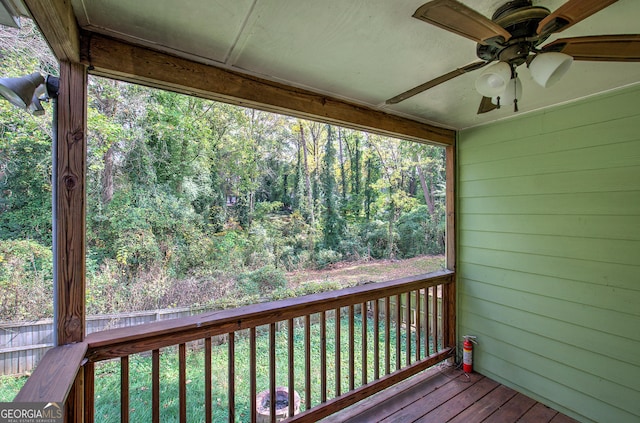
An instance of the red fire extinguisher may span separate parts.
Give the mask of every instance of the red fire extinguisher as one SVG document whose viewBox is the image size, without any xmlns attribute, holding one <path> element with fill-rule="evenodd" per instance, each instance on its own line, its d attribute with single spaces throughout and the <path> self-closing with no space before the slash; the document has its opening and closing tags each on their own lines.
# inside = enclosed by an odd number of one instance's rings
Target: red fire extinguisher
<svg viewBox="0 0 640 423">
<path fill-rule="evenodd" d="M 463 351 L 463 371 L 466 373 L 471 373 L 473 370 L 473 343 L 477 343 L 475 336 L 466 335 L 464 336 Z"/>
</svg>

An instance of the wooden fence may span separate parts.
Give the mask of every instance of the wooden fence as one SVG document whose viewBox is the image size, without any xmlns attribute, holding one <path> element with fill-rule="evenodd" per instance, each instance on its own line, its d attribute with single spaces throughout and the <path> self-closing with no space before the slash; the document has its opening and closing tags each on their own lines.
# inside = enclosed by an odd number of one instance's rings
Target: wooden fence
<svg viewBox="0 0 640 423">
<path fill-rule="evenodd" d="M 53 345 L 53 333 L 52 319 L 35 321 L 0 323 L 0 375 L 22 375 L 30 373 L 44 355 Z M 185 307 L 180 308 L 135 312 L 118 314 L 91 316 L 87 318 L 86 334 L 114 328 L 125 327 L 189 316 L 212 310 L 204 307 L 196 308 Z"/>
</svg>

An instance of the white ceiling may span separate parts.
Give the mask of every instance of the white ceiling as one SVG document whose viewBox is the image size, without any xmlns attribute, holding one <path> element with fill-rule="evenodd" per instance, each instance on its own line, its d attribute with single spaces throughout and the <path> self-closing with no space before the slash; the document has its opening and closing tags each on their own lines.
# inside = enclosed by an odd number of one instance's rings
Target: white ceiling
<svg viewBox="0 0 640 423">
<path fill-rule="evenodd" d="M 71 0 L 79 25 L 83 28 L 132 41 L 186 57 L 315 91 L 430 123 L 460 129 L 512 116 L 513 110 L 507 107 L 481 115 L 476 114 L 481 97 L 475 90 L 474 81 L 481 71 L 465 74 L 396 105 L 384 105 L 385 100 L 435 77 L 477 60 L 474 42 L 411 17 L 414 11 L 427 0 L 182 0 Z M 518 68 L 523 85 L 523 97 L 519 104 L 520 113 L 547 107 L 640 81 L 640 63 L 576 62 L 556 86 L 545 89 L 534 84 L 525 65 Z M 620 0 L 614 4 L 550 39 L 587 35 L 640 33 L 640 0 Z M 506 0 L 461 0 L 467 5 L 489 17 Z M 554 11 L 564 0 L 534 0 L 534 4 L 544 6 Z"/>
</svg>

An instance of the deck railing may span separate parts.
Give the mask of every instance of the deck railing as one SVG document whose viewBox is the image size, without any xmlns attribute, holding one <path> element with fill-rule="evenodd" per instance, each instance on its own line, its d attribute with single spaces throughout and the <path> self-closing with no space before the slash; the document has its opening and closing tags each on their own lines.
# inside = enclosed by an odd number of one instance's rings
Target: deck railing
<svg viewBox="0 0 640 423">
<path fill-rule="evenodd" d="M 150 356 L 150 391 L 151 421 L 161 421 L 161 385 L 175 382 L 161 379 L 161 355 L 177 354 L 177 416 L 181 423 L 197 417 L 187 413 L 187 403 L 195 401 L 203 402 L 198 420 L 212 422 L 213 408 L 226 408 L 228 421 L 278 421 L 282 416 L 279 407 L 266 407 L 268 415 L 260 412 L 260 401 L 278 405 L 279 392 L 285 395 L 287 421 L 304 422 L 316 421 L 405 379 L 451 356 L 455 350 L 455 288 L 453 271 L 443 271 L 430 274 L 379 283 L 367 284 L 346 289 L 207 313 L 195 316 L 90 334 L 76 351 L 86 351 L 82 365 L 84 380 L 84 421 L 102 420 L 102 416 L 94 416 L 96 396 L 96 371 L 102 361 L 120 360 L 120 420 L 128 423 L 130 415 L 130 357 L 142 355 Z M 187 369 L 195 360 L 188 360 L 189 351 L 203 350 L 204 362 L 201 372 L 205 392 L 197 399 L 188 394 Z M 55 362 L 44 359 L 30 378 L 19 396 L 21 400 L 28 400 L 31 392 L 44 392 L 52 373 L 41 366 L 55 366 Z M 219 369 L 212 368 L 212 350 L 221 347 L 226 350 L 224 376 L 218 381 Z M 226 385 L 226 400 L 213 399 L 212 387 Z M 248 358 L 243 360 L 237 354 L 241 344 L 248 344 Z M 249 378 L 249 392 L 241 391 L 237 382 Z M 74 379 L 69 373 L 65 399 Z M 264 352 L 257 345 L 267 345 Z M 279 390 L 279 385 L 285 385 L 287 389 Z"/>
</svg>

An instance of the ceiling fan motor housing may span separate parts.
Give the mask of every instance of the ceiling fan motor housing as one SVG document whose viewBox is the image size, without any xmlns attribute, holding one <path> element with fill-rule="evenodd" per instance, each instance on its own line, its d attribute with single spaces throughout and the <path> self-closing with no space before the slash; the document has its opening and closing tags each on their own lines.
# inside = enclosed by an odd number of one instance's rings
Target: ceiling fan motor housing
<svg viewBox="0 0 640 423">
<path fill-rule="evenodd" d="M 513 36 L 505 42 L 502 38 L 487 40 L 487 44 L 478 44 L 476 53 L 480 59 L 488 61 L 498 60 L 507 62 L 514 66 L 518 66 L 526 61 L 530 53 L 535 51 L 535 47 L 545 41 L 548 36 L 538 37 L 536 33 L 539 22 L 551 13 L 548 8 L 533 6 L 530 0 L 517 0 L 508 2 L 496 10 L 492 17 L 492 21 L 499 25 Z"/>
</svg>

